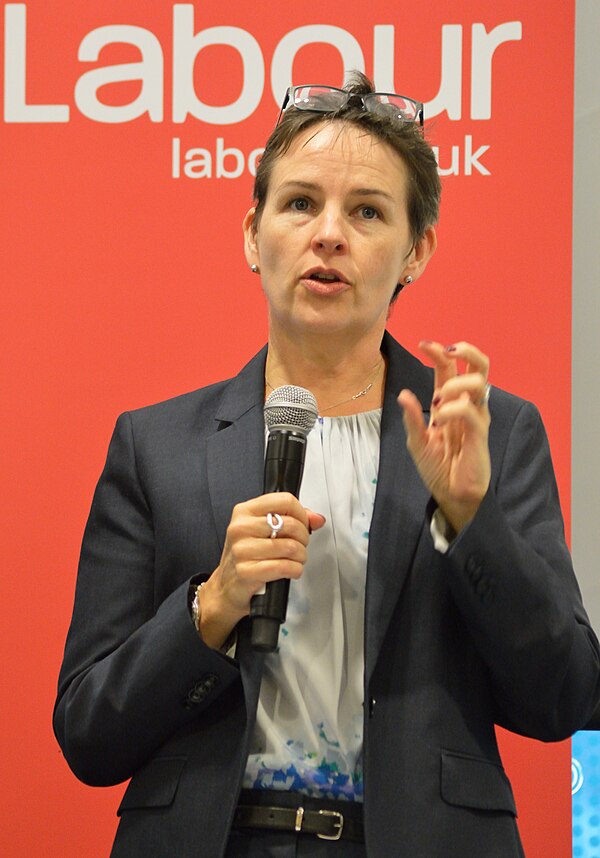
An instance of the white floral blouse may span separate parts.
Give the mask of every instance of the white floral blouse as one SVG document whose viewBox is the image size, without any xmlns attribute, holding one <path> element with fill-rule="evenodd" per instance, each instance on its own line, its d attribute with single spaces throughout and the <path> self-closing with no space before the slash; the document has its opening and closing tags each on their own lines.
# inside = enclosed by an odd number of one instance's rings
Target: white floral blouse
<svg viewBox="0 0 600 858">
<path fill-rule="evenodd" d="M 293 790 L 319 797 L 363 801 L 362 765 L 364 642 L 364 603 L 368 540 L 378 473 L 381 408 L 356 415 L 318 419 L 308 438 L 305 467 L 300 496 L 303 505 L 326 516 L 326 525 L 311 536 L 308 558 L 301 580 L 291 582 L 287 618 L 280 631 L 278 650 L 266 658 L 257 714 L 257 722 L 243 784 L 244 788 Z"/>
</svg>

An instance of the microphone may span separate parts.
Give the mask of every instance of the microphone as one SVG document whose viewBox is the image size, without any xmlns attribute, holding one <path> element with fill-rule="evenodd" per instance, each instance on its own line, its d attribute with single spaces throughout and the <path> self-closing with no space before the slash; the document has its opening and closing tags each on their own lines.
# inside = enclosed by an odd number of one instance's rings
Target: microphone
<svg viewBox="0 0 600 858">
<path fill-rule="evenodd" d="M 298 497 L 302 478 L 308 434 L 314 425 L 318 414 L 317 403 L 312 393 L 301 387 L 287 385 L 275 389 L 266 400 L 264 408 L 265 423 L 268 430 L 264 474 L 264 494 L 282 491 L 289 492 Z M 281 579 L 266 583 L 265 592 L 255 595 L 251 601 L 251 644 L 254 649 L 263 652 L 272 652 L 276 649 L 280 624 L 285 620 L 287 607 L 290 579 Z"/>
</svg>

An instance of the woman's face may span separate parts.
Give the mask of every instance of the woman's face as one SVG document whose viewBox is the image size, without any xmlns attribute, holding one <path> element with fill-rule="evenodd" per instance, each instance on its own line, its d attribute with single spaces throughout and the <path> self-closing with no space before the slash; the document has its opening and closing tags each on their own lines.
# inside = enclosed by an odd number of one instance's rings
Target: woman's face
<svg viewBox="0 0 600 858">
<path fill-rule="evenodd" d="M 435 248 L 435 234 L 432 227 L 413 249 L 407 211 L 407 171 L 401 158 L 389 145 L 353 126 L 331 123 L 309 128 L 295 139 L 287 152 L 276 160 L 270 176 L 268 194 L 259 224 L 254 224 L 254 208 L 249 211 L 244 222 L 246 258 L 249 264 L 258 264 L 269 309 L 271 329 L 296 336 L 319 333 L 330 335 L 346 332 L 352 338 L 371 332 L 378 337 L 383 332 L 395 286 L 409 274 L 416 279 Z"/>
</svg>

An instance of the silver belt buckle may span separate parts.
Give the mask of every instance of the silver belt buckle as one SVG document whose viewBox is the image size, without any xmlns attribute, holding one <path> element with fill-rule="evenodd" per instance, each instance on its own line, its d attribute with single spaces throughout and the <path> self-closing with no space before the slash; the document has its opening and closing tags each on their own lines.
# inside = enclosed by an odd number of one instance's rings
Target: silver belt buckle
<svg viewBox="0 0 600 858">
<path fill-rule="evenodd" d="M 337 828 L 336 834 L 332 835 L 317 834 L 317 838 L 333 841 L 340 840 L 342 835 L 344 823 L 344 817 L 340 812 L 320 809 L 319 814 L 333 817 L 337 817 L 337 820 L 333 823 L 335 828 Z"/>
</svg>

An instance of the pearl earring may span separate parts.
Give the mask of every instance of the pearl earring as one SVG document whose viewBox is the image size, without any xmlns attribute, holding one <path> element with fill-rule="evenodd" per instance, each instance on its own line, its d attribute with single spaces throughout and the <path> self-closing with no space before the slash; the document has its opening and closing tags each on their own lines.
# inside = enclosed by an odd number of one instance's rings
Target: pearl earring
<svg viewBox="0 0 600 858">
<path fill-rule="evenodd" d="M 250 267 L 250 269 L 252 273 L 257 274 L 259 273 L 259 269 L 258 265 L 254 264 L 253 263 Z"/>
<path fill-rule="evenodd" d="M 404 281 L 406 285 L 410 285 L 413 281 L 413 277 L 410 275 L 408 275 L 405 279 L 405 281 Z"/>
</svg>

